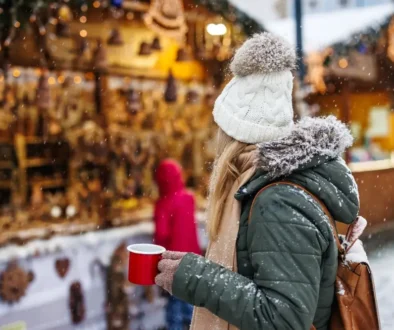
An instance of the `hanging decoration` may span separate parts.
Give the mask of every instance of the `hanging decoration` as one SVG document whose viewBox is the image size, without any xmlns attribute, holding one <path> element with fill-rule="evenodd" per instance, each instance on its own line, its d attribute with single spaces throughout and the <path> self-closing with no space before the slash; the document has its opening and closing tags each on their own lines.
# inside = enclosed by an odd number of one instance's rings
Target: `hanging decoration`
<svg viewBox="0 0 394 330">
<path fill-rule="evenodd" d="M 30 282 L 34 279 L 34 275 L 27 272 L 18 266 L 16 262 L 14 262 L 9 264 L 5 271 L 0 275 L 0 298 L 4 301 L 8 303 L 15 303 L 19 301 L 26 293 L 27 288 Z"/>
<path fill-rule="evenodd" d="M 48 80 L 48 75 L 47 71 L 44 71 L 40 77 L 38 83 L 36 94 L 36 104 L 38 108 L 44 110 L 48 110 L 51 106 L 51 94 L 49 85 Z"/>
<path fill-rule="evenodd" d="M 159 37 L 155 37 L 153 40 L 150 48 L 155 51 L 160 51 L 162 49 L 160 41 L 160 38 Z"/>
<path fill-rule="evenodd" d="M 72 20 L 73 19 L 73 15 L 71 10 L 69 6 L 65 4 L 62 4 L 58 10 L 57 14 L 56 35 L 61 38 L 67 38 L 71 36 L 71 33 L 69 24 Z"/>
<path fill-rule="evenodd" d="M 180 48 L 179 50 L 178 48 L 176 60 L 178 62 L 190 61 L 190 57 L 188 51 L 184 48 Z"/>
<path fill-rule="evenodd" d="M 139 53 L 137 53 L 141 56 L 145 56 L 150 55 L 152 54 L 151 45 L 146 42 L 142 42 L 140 45 Z"/>
<path fill-rule="evenodd" d="M 164 98 L 167 103 L 173 103 L 177 101 L 177 90 L 176 81 L 172 73 L 172 71 L 171 70 L 167 79 L 166 87 L 165 89 Z"/>
<path fill-rule="evenodd" d="M 115 28 L 116 29 L 112 29 L 109 37 L 107 43 L 112 46 L 120 46 L 124 44 L 124 43 L 123 39 L 119 30 Z"/>
<path fill-rule="evenodd" d="M 142 109 L 141 94 L 133 89 L 129 89 L 126 93 L 126 111 L 132 115 L 138 114 L 137 113 Z"/>
<path fill-rule="evenodd" d="M 70 260 L 67 258 L 63 258 L 61 259 L 57 259 L 55 262 L 55 267 L 56 271 L 60 278 L 65 278 L 69 270 L 70 264 Z"/>
<path fill-rule="evenodd" d="M 85 319 L 85 315 L 86 311 L 85 306 L 84 296 L 81 283 L 78 281 L 72 283 L 70 287 L 69 298 L 69 305 L 72 323 L 75 324 L 79 324 Z"/>
<path fill-rule="evenodd" d="M 107 69 L 108 67 L 107 54 L 104 46 L 101 39 L 97 39 L 97 46 L 94 52 L 93 57 L 93 69 L 95 70 L 102 71 Z"/>
<path fill-rule="evenodd" d="M 181 0 L 152 0 L 148 13 L 144 17 L 144 21 L 147 26 L 158 33 L 172 37 L 178 39 L 183 39 L 187 31 L 187 26 L 185 18 L 183 4 Z"/>
</svg>

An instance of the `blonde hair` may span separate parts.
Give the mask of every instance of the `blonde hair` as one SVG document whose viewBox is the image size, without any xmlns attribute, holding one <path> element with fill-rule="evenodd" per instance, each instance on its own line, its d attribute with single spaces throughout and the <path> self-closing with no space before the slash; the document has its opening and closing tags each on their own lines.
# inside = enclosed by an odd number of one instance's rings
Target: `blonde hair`
<svg viewBox="0 0 394 330">
<path fill-rule="evenodd" d="M 228 194 L 234 183 L 240 175 L 240 171 L 241 165 L 238 161 L 240 155 L 244 152 L 248 145 L 240 142 L 230 137 L 219 128 L 217 139 L 217 154 L 210 182 L 209 191 L 209 202 L 207 216 L 208 216 L 207 225 L 207 230 L 211 241 L 216 240 L 224 210 L 225 204 Z"/>
</svg>

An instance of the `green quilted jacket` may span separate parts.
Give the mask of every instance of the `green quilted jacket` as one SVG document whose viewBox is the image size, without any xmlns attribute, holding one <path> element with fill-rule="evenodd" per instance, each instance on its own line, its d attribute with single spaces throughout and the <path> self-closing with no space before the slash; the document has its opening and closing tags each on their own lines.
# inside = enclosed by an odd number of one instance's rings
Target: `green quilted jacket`
<svg viewBox="0 0 394 330">
<path fill-rule="evenodd" d="M 259 190 L 270 183 L 285 179 L 302 186 L 319 198 L 326 206 L 336 220 L 348 224 L 356 218 L 359 208 L 357 187 L 351 173 L 339 156 L 351 145 L 352 139 L 347 128 L 333 117 L 328 118 L 304 119 L 295 125 L 291 135 L 278 141 L 258 145 L 258 154 L 256 161 L 258 169 L 252 179 L 238 191 L 235 198 L 242 202 L 242 207 L 237 244 L 238 274 L 195 254 L 186 254 L 174 276 L 173 292 L 175 296 L 196 306 L 206 308 L 219 317 L 241 329 L 249 330 L 260 329 L 281 329 L 309 330 L 312 324 L 318 329 L 327 329 L 334 297 L 334 284 L 337 267 L 337 251 L 330 224 L 320 206 L 308 195 L 300 189 L 287 185 L 272 186 L 258 195 L 251 211 L 252 202 Z"/>
</svg>

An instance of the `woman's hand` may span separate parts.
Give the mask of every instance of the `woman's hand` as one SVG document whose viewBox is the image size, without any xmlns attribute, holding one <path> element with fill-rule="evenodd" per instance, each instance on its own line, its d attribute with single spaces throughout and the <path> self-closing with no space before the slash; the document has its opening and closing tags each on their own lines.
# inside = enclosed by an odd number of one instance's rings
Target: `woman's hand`
<svg viewBox="0 0 394 330">
<path fill-rule="evenodd" d="M 159 263 L 158 268 L 160 273 L 155 279 L 156 284 L 171 294 L 172 292 L 172 285 L 175 273 L 182 259 L 187 253 L 180 252 L 167 251 L 163 253 L 162 259 Z"/>
</svg>

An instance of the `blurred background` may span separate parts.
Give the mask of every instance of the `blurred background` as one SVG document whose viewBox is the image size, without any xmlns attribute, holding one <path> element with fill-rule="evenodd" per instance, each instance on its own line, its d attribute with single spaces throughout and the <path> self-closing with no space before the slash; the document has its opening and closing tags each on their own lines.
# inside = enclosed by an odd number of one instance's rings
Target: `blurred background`
<svg viewBox="0 0 394 330">
<path fill-rule="evenodd" d="M 155 288 L 136 287 L 127 282 L 127 244 L 151 241 L 154 228 L 152 221 L 153 204 L 158 195 L 153 173 L 160 160 L 170 157 L 182 163 L 186 184 L 195 194 L 197 201 L 196 216 L 201 249 L 207 245 L 203 221 L 210 167 L 215 156 L 214 143 L 215 128 L 210 114 L 216 97 L 230 78 L 228 64 L 234 52 L 248 36 L 265 30 L 281 35 L 296 47 L 300 61 L 295 75 L 294 106 L 296 117 L 334 115 L 348 124 L 355 139 L 354 147 L 343 156 L 354 174 L 360 189 L 361 213 L 370 223 L 363 237 L 374 273 L 383 329 L 394 329 L 394 75 L 394 3 L 387 0 L 60 0 L 0 0 L 0 330 L 93 329 L 165 329 L 164 307 L 167 299 Z"/>
</svg>

